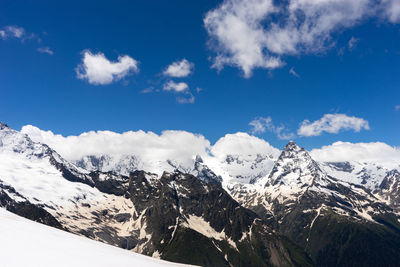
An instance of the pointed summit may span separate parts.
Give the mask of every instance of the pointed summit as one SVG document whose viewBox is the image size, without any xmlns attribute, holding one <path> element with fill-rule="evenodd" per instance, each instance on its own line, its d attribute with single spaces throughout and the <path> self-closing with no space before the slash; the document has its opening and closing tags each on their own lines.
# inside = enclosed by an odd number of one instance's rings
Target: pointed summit
<svg viewBox="0 0 400 267">
<path fill-rule="evenodd" d="M 273 186 L 278 185 L 287 186 L 292 189 L 298 189 L 306 187 L 311 185 L 314 179 L 314 178 L 324 176 L 318 165 L 311 157 L 305 149 L 298 146 L 294 141 L 290 141 L 285 147 L 282 152 L 275 164 L 269 176 L 269 180 L 268 184 Z"/>
<path fill-rule="evenodd" d="M 308 153 L 305 149 L 297 145 L 294 141 L 290 141 L 284 148 L 280 156 L 279 155 L 279 159 L 287 158 L 302 157 L 311 158 Z M 301 156 L 299 155 L 300 153 L 301 155 Z"/>
<path fill-rule="evenodd" d="M 287 150 L 285 149 L 290 149 L 298 147 L 298 146 L 295 141 L 292 140 L 288 142 L 284 149 Z"/>
<path fill-rule="evenodd" d="M 291 140 L 291 141 L 288 142 L 284 148 L 283 151 L 299 151 L 304 150 L 303 148 L 299 147 L 296 143 L 296 142 Z"/>
</svg>

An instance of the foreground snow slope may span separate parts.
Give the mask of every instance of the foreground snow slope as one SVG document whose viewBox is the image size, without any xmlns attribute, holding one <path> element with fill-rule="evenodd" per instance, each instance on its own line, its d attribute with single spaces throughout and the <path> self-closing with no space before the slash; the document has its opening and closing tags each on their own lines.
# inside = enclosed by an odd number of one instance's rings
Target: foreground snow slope
<svg viewBox="0 0 400 267">
<path fill-rule="evenodd" d="M 1 266 L 6 267 L 11 267 L 30 266 L 34 267 L 73 266 L 77 267 L 84 266 L 93 266 L 102 267 L 117 266 L 121 267 L 126 266 L 147 266 L 151 267 L 156 266 L 188 266 L 185 265 L 167 262 L 131 252 L 98 242 L 31 221 L 9 212 L 4 209 L 0 208 L 0 233 L 1 241 L 0 245 L 1 257 Z"/>
</svg>

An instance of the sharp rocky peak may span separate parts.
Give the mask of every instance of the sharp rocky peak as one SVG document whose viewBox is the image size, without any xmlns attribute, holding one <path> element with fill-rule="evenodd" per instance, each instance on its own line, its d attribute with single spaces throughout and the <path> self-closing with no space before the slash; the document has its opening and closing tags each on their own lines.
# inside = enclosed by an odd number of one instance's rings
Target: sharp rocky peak
<svg viewBox="0 0 400 267">
<path fill-rule="evenodd" d="M 313 182 L 315 178 L 324 176 L 324 174 L 317 163 L 313 160 L 309 154 L 305 149 L 298 146 L 294 141 L 290 141 L 285 147 L 282 152 L 275 164 L 269 176 L 267 185 L 285 185 L 293 187 L 293 185 L 297 185 L 296 187 L 300 186 L 302 188 L 306 186 L 310 186 Z"/>
<path fill-rule="evenodd" d="M 281 155 L 287 156 L 300 153 L 302 152 L 306 152 L 308 154 L 304 149 L 304 148 L 298 146 L 295 141 L 290 141 L 285 147 L 282 152 Z"/>
</svg>

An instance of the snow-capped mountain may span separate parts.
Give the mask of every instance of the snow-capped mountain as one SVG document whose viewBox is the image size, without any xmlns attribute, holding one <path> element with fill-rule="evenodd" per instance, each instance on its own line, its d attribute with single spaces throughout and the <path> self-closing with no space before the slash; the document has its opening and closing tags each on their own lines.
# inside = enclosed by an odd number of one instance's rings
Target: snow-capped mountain
<svg viewBox="0 0 400 267">
<path fill-rule="evenodd" d="M 88 171 L 114 172 L 120 174 L 124 175 L 129 176 L 129 173 L 139 169 L 143 169 L 143 165 L 137 157 L 133 155 L 120 155 L 116 156 L 106 155 L 97 156 L 93 155 L 89 155 L 83 157 L 83 158 L 74 162 L 76 166 L 78 166 Z"/>
<path fill-rule="evenodd" d="M 104 155 L 96 156 L 89 154 L 71 163 L 47 145 L 34 141 L 27 135 L 0 124 L 0 206 L 27 218 L 96 240 L 143 254 L 179 262 L 209 266 L 320 265 L 329 266 L 348 265 L 390 265 L 400 260 L 399 188 L 400 172 L 379 164 L 350 162 L 320 162 L 313 159 L 308 152 L 293 142 L 289 142 L 280 153 L 265 144 L 255 149 L 257 153 L 251 154 L 244 139 L 253 138 L 242 134 L 227 137 L 230 146 L 215 145 L 208 154 L 202 156 L 188 153 L 186 158 L 159 157 L 145 161 L 139 154 Z M 365 252 L 358 252 L 359 244 L 363 245 Z M 376 257 L 371 251 L 379 252 Z M 236 141 L 241 145 L 232 146 Z"/>
<path fill-rule="evenodd" d="M 263 219 L 251 211 L 240 206 L 220 185 L 220 178 L 203 165 L 201 158 L 197 157 L 195 166 L 191 171 L 196 173 L 199 178 L 179 171 L 165 172 L 161 175 L 153 174 L 142 171 L 131 172 L 129 177 L 110 172 L 86 171 L 68 162 L 47 146 L 33 141 L 26 135 L 11 129 L 5 125 L 1 125 L 0 134 L 2 142 L 0 168 L 0 205 L 13 212 L 29 218 L 64 230 L 136 252 L 173 261 L 195 264 L 224 266 L 235 265 L 261 266 L 280 263 L 297 266 L 300 262 L 311 263 L 302 250 L 282 236 L 274 232 Z"/>
<path fill-rule="evenodd" d="M 254 185 L 246 185 L 234 186 L 231 190 L 232 196 L 243 205 L 255 211 L 261 215 L 265 215 L 271 222 L 276 224 L 278 231 L 289 237 L 299 245 L 304 247 L 317 265 L 344 265 L 340 260 L 326 257 L 326 250 L 331 250 L 340 254 L 341 247 L 334 243 L 337 237 L 346 240 L 348 248 L 346 253 L 357 250 L 359 239 L 370 239 L 378 238 L 378 234 L 369 228 L 379 228 L 389 236 L 388 240 L 381 240 L 381 247 L 389 247 L 397 235 L 389 228 L 382 227 L 382 225 L 391 225 L 398 230 L 400 226 L 399 221 L 400 217 L 381 197 L 382 190 L 374 196 L 368 188 L 337 179 L 327 174 L 316 161 L 311 158 L 308 152 L 298 146 L 293 142 L 289 142 L 282 152 L 268 176 L 260 180 Z M 365 231 L 370 234 L 361 237 L 357 235 L 351 237 L 340 229 L 333 228 L 329 231 L 325 230 L 324 235 L 318 233 L 329 223 L 339 223 L 355 231 Z M 386 180 L 388 184 L 385 190 L 397 189 L 398 181 L 397 172 L 393 172 Z M 367 242 L 363 245 L 370 250 L 376 249 L 376 244 Z"/>
<path fill-rule="evenodd" d="M 378 203 L 385 204 L 378 196 L 374 196 L 367 188 L 338 179 L 329 175 L 321 168 L 319 164 L 311 158 L 308 152 L 301 148 L 291 141 L 285 147 L 268 176 L 261 179 L 254 185 L 250 185 L 235 187 L 231 190 L 232 195 L 240 202 L 247 207 L 256 206 L 264 206 L 265 210 L 276 215 L 276 210 L 280 211 L 280 206 L 283 205 L 287 206 L 285 212 L 291 211 L 293 205 L 299 202 L 302 197 L 308 194 L 312 194 L 320 197 L 322 202 L 332 202 L 328 205 L 335 206 L 339 210 L 341 214 L 348 214 L 349 207 L 355 208 L 354 212 L 350 215 L 358 215 L 366 219 L 371 219 L 367 212 L 372 212 L 371 205 Z M 342 203 L 349 203 L 344 209 Z M 386 209 L 391 210 L 387 205 Z"/>
</svg>

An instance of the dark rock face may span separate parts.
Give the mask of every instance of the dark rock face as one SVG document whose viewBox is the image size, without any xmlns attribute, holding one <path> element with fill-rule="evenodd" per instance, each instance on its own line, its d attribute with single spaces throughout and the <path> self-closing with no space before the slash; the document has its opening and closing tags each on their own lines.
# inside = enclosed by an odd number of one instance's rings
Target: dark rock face
<svg viewBox="0 0 400 267">
<path fill-rule="evenodd" d="M 152 233 L 151 242 L 145 251 L 150 254 L 154 251 L 158 251 L 164 259 L 193 264 L 200 264 L 206 266 L 227 266 L 231 264 L 235 266 L 267 266 L 277 261 L 284 265 L 311 264 L 310 260 L 291 242 L 273 233 L 272 229 L 254 213 L 242 207 L 235 201 L 218 184 L 212 183 L 208 184 L 191 175 L 178 172 L 172 173 L 166 173 L 158 180 L 148 181 L 144 172 L 137 171 L 131 174 L 129 187 L 131 199 L 138 211 L 144 210 L 147 224 L 147 231 Z M 190 222 L 192 215 L 209 225 L 218 234 L 224 233 L 225 238 L 209 237 L 200 234 L 187 226 Z M 249 236 L 244 235 L 251 232 Z"/>
<path fill-rule="evenodd" d="M 378 194 L 382 196 L 384 198 L 389 201 L 392 208 L 397 211 L 400 211 L 400 172 L 396 170 L 392 170 L 387 173 L 379 187 L 379 189 Z"/>
<path fill-rule="evenodd" d="M 196 177 L 207 183 L 215 183 L 221 185 L 222 181 L 222 177 L 221 176 L 217 176 L 208 166 L 204 165 L 203 162 L 202 158 L 199 156 L 197 156 L 195 162 L 193 171 Z"/>
<path fill-rule="evenodd" d="M 285 195 L 274 198 L 267 194 L 262 198 L 270 204 L 269 210 L 273 213 L 271 225 L 281 234 L 293 241 L 305 250 L 317 266 L 395 266 L 400 260 L 400 228 L 399 217 L 394 213 L 392 208 L 380 201 L 367 189 L 359 185 L 345 183 L 325 174 L 318 165 L 304 150 L 296 146 L 294 142 L 290 142 L 285 148 L 275 165 L 269 177 L 271 181 L 265 186 L 275 192 L 282 187 L 296 189 L 292 191 L 286 191 Z M 393 171 L 386 176 L 381 186 L 382 190 L 392 190 L 397 187 L 399 179 L 398 173 Z M 253 200 L 251 198 L 249 204 L 242 204 L 261 214 L 267 212 L 257 206 L 252 206 Z M 345 169 L 349 166 L 339 166 Z"/>
<path fill-rule="evenodd" d="M 348 172 L 352 172 L 354 170 L 354 166 L 353 166 L 348 162 L 328 162 L 326 163 L 335 169 L 339 171 Z"/>
<path fill-rule="evenodd" d="M 92 179 L 94 186 L 102 192 L 105 193 L 120 196 L 124 195 L 127 191 L 128 184 L 129 182 L 129 178 L 125 176 L 119 175 L 117 175 L 112 172 L 104 173 L 97 171 L 93 172 L 92 171 L 89 175 Z M 102 176 L 105 178 L 100 178 Z"/>
</svg>

